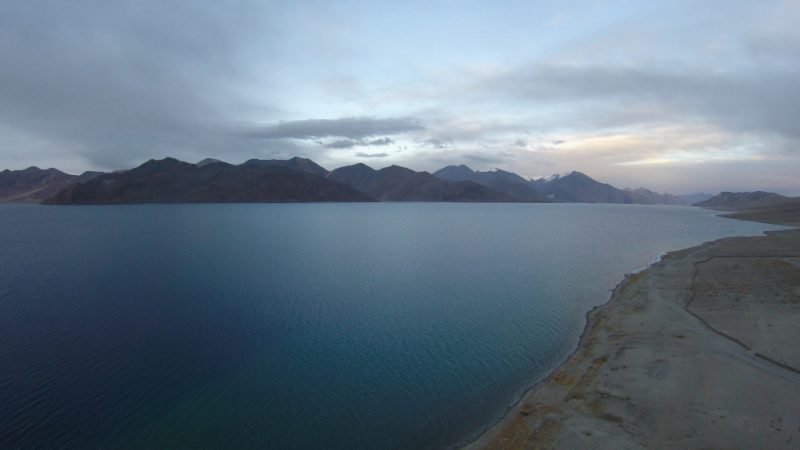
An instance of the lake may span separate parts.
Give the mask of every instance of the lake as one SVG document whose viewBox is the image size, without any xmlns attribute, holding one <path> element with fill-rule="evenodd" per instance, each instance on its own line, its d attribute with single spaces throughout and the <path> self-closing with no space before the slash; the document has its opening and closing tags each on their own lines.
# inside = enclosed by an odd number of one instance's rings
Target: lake
<svg viewBox="0 0 800 450">
<path fill-rule="evenodd" d="M 781 227 L 719 218 L 709 211 L 691 207 L 628 205 L 397 203 L 325 204 L 242 204 L 79 206 L 0 205 L 0 447 L 263 448 L 444 448 L 464 444 L 499 417 L 531 384 L 557 366 L 576 347 L 588 310 L 607 301 L 612 288 L 628 273 L 644 267 L 664 252 L 727 236 L 756 234 Z"/>
</svg>

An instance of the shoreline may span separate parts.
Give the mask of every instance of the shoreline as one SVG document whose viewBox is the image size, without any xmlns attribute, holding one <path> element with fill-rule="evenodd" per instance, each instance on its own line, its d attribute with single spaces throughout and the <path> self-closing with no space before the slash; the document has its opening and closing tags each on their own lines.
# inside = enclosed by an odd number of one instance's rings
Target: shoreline
<svg viewBox="0 0 800 450">
<path fill-rule="evenodd" d="M 485 448 L 492 440 L 497 438 L 503 427 L 513 420 L 513 412 L 519 408 L 524 400 L 538 387 L 549 380 L 552 375 L 564 366 L 580 350 L 586 336 L 593 324 L 593 315 L 597 310 L 607 307 L 613 300 L 616 294 L 631 277 L 646 271 L 666 258 L 672 251 L 660 253 L 655 260 L 645 267 L 623 275 L 623 279 L 611 289 L 609 297 L 604 303 L 594 306 L 584 314 L 585 323 L 578 340 L 578 344 L 567 356 L 522 393 L 506 411 L 503 415 L 496 420 L 485 430 L 460 448 L 469 450 Z M 714 241 L 709 241 L 698 245 L 698 247 Z"/>
<path fill-rule="evenodd" d="M 753 261 L 797 259 L 796 266 L 800 269 L 800 229 L 795 228 L 753 237 L 731 237 L 703 243 L 689 248 L 666 252 L 645 268 L 627 275 L 615 286 L 606 302 L 587 311 L 585 325 L 576 348 L 558 365 L 524 392 L 502 417 L 462 447 L 466 449 L 557 448 L 625 448 L 729 446 L 738 447 L 749 437 L 763 438 L 768 435 L 780 435 L 771 448 L 790 447 L 800 441 L 800 412 L 791 413 L 800 400 L 800 351 L 789 355 L 764 349 L 777 342 L 800 338 L 790 323 L 783 323 L 772 342 L 761 342 L 753 329 L 738 330 L 734 322 L 748 319 L 746 312 L 727 311 L 706 298 L 698 302 L 700 312 L 689 306 L 695 299 L 698 265 L 714 260 L 748 258 Z M 680 386 L 699 376 L 685 367 L 670 376 L 669 366 L 697 359 L 709 345 L 713 347 L 738 346 L 740 352 L 725 350 L 751 366 L 789 382 L 791 396 L 779 390 L 756 390 L 746 398 L 765 396 L 785 402 L 780 420 L 788 419 L 787 427 L 773 427 L 760 423 L 747 433 L 735 432 L 754 423 L 741 415 L 750 406 L 745 402 L 736 402 L 737 390 L 733 389 L 700 402 L 704 407 L 729 409 L 734 413 L 709 422 L 695 416 L 702 425 L 692 426 L 691 408 L 685 408 L 693 402 L 692 391 L 662 389 L 665 379 L 674 386 Z M 633 326 L 629 316 L 645 309 L 664 308 L 664 297 L 671 295 L 666 305 L 671 321 L 694 329 L 696 345 L 688 356 L 677 350 L 665 358 L 663 336 L 642 336 L 642 327 Z M 759 382 L 759 378 L 742 380 L 721 368 L 705 367 L 698 369 L 700 381 L 734 379 L 729 385 L 744 381 Z M 664 406 L 648 391 L 663 391 L 670 394 Z M 623 342 L 636 335 L 637 355 Z M 642 319 L 664 320 L 652 313 L 640 314 Z M 644 417 L 656 421 L 649 426 L 636 425 Z M 667 432 L 659 432 L 655 423 L 665 420 Z M 800 305 L 788 306 L 800 319 Z M 774 251 L 787 243 L 789 252 Z M 710 278 L 712 282 L 725 275 L 723 271 Z M 713 295 L 731 294 L 723 288 Z M 637 362 L 636 367 L 621 362 Z M 799 288 L 790 295 L 800 296 Z M 768 310 L 776 305 L 761 305 Z M 737 316 L 726 319 L 725 314 Z M 684 298 L 691 291 L 691 299 Z"/>
<path fill-rule="evenodd" d="M 613 300 L 616 293 L 627 281 L 630 277 L 650 269 L 654 265 L 662 261 L 670 252 L 664 252 L 657 257 L 654 261 L 647 266 L 633 272 L 624 274 L 623 278 L 615 287 L 611 289 L 611 293 L 608 298 L 604 303 L 594 306 L 584 314 L 585 322 L 578 340 L 576 347 L 563 359 L 531 386 L 525 389 L 522 393 L 506 411 L 486 429 L 476 436 L 472 438 L 465 444 L 460 446 L 459 448 L 470 450 L 484 448 L 491 440 L 498 436 L 489 436 L 494 432 L 499 433 L 504 423 L 512 419 L 512 413 L 516 410 L 529 394 L 542 384 L 546 382 L 550 377 L 567 363 L 580 349 L 583 342 L 592 324 L 592 316 L 597 310 L 605 307 Z"/>
</svg>

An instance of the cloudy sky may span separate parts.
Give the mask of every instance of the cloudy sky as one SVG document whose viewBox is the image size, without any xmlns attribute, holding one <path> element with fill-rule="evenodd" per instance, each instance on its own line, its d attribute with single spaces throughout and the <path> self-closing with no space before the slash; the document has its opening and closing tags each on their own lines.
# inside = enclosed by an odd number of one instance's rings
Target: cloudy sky
<svg viewBox="0 0 800 450">
<path fill-rule="evenodd" d="M 235 163 L 254 158 L 310 157 L 328 168 L 362 161 L 376 168 L 396 164 L 430 172 L 448 164 L 464 164 L 483 170 L 501 167 L 532 178 L 576 169 L 621 187 L 646 187 L 680 194 L 701 191 L 766 189 L 800 196 L 800 0 L 764 1 L 490 1 L 222 1 L 2 0 L 0 8 L 0 168 L 58 167 L 71 172 L 125 168 L 168 155 L 193 162 L 209 156 Z"/>
</svg>

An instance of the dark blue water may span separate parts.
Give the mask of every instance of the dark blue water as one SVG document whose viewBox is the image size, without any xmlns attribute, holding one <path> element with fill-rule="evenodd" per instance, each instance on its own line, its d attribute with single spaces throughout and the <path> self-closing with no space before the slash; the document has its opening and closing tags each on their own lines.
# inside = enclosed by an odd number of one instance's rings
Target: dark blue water
<svg viewBox="0 0 800 450">
<path fill-rule="evenodd" d="M 718 218 L 708 211 L 684 207 L 599 205 L 448 204 L 165 205 L 66 207 L 0 204 L 0 447 L 261 448 L 380 448 L 445 447 L 463 443 L 503 413 L 525 388 L 560 362 L 575 346 L 588 309 L 609 299 L 609 291 L 626 273 L 646 265 L 662 252 L 729 235 L 753 234 L 778 227 Z"/>
</svg>

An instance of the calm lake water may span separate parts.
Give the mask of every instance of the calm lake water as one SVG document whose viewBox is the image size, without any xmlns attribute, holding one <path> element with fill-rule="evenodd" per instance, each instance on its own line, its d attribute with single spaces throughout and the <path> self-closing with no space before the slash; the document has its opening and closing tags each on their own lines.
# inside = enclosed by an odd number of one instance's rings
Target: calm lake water
<svg viewBox="0 0 800 450">
<path fill-rule="evenodd" d="M 589 308 L 605 302 L 625 273 L 644 267 L 663 252 L 726 236 L 753 234 L 780 227 L 718 218 L 713 212 L 689 207 L 624 205 L 448 204 L 384 203 L 376 204 L 290 204 L 78 206 L 0 205 L 0 447 L 260 448 L 438 448 L 463 444 L 503 413 L 526 388 L 563 360 L 575 347 Z"/>
</svg>

